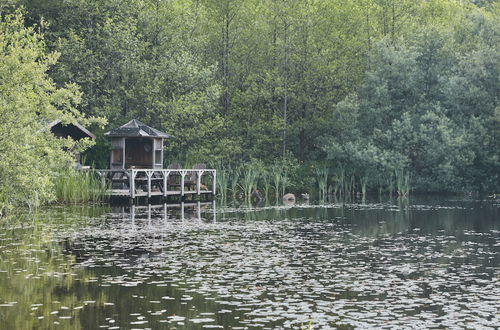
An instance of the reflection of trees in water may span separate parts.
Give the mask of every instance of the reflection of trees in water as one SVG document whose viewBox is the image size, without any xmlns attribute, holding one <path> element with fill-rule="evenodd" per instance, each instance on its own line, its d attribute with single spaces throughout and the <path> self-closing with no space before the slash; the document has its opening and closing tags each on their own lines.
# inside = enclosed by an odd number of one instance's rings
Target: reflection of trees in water
<svg viewBox="0 0 500 330">
<path fill-rule="evenodd" d="M 70 208 L 77 214 L 64 212 L 60 209 L 48 212 L 45 216 L 40 213 L 33 215 L 28 224 L 24 223 L 12 230 L 2 230 L 3 234 L 0 251 L 0 277 L 2 285 L 0 285 L 0 303 L 9 302 L 17 302 L 11 307 L 3 307 L 0 311 L 1 327 L 7 329 L 47 329 L 55 326 L 54 321 L 59 321 L 63 324 L 74 329 L 86 328 L 79 323 L 79 315 L 82 309 L 76 308 L 83 305 L 83 301 L 96 301 L 95 304 L 102 306 L 107 300 L 107 296 L 103 293 L 95 295 L 88 291 L 80 290 L 82 283 L 87 283 L 94 275 L 92 270 L 85 269 L 73 269 L 77 258 L 66 250 L 69 246 L 66 240 L 62 242 L 52 235 L 54 227 L 62 227 L 76 223 L 80 224 L 90 211 L 93 215 L 95 210 L 88 209 Z M 63 318 L 72 316 L 69 320 Z M 83 214 L 81 219 L 78 214 Z M 27 311 L 31 314 L 28 318 Z"/>
</svg>

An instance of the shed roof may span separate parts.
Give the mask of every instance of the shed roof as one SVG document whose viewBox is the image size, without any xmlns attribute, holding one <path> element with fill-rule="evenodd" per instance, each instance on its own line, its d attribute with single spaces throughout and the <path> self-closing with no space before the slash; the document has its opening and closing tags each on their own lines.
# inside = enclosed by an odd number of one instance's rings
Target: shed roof
<svg viewBox="0 0 500 330">
<path fill-rule="evenodd" d="M 168 138 L 172 137 L 169 134 L 162 132 L 147 125 L 135 119 L 134 119 L 119 127 L 115 128 L 110 131 L 105 133 L 106 136 L 115 137 L 145 137 L 164 138 Z"/>
<path fill-rule="evenodd" d="M 83 138 L 89 138 L 95 140 L 97 137 L 80 124 L 76 122 L 73 123 L 63 124 L 61 120 L 57 119 L 48 124 L 48 126 L 52 132 L 58 136 L 69 137 L 73 138 L 75 140 L 79 140 Z"/>
</svg>

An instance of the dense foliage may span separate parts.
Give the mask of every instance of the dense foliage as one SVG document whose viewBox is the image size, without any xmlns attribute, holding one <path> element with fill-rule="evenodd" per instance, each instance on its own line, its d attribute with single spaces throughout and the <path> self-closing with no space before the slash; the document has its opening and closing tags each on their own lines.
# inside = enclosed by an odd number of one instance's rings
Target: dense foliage
<svg viewBox="0 0 500 330">
<path fill-rule="evenodd" d="M 57 60 L 57 53 L 46 53 L 42 38 L 34 29 L 24 27 L 21 14 L 17 12 L 12 15 L 4 16 L 0 24 L 0 215 L 10 206 L 20 204 L 35 206 L 55 198 L 52 179 L 58 169 L 72 162 L 70 150 L 84 149 L 90 142 L 84 140 L 77 143 L 70 139 L 58 139 L 53 136 L 48 128 L 48 124 L 55 119 L 60 119 L 66 123 L 76 120 L 84 121 L 76 108 L 82 96 L 75 84 L 67 84 L 63 87 L 58 88 L 46 73 Z"/>
<path fill-rule="evenodd" d="M 175 137 L 167 143 L 167 162 L 211 162 L 232 166 L 257 160 L 270 168 L 279 158 L 302 166 L 294 166 L 295 184 L 315 184 L 317 167 L 329 169 L 330 179 L 350 177 L 366 189 L 392 190 L 399 180 L 409 177 L 413 188 L 422 191 L 494 191 L 500 184 L 500 149 L 498 145 L 500 113 L 500 6 L 498 1 L 430 0 L 306 0 L 10 0 L 0 3 L 0 14 L 4 15 L 22 7 L 26 17 L 25 26 L 39 28 L 49 49 L 60 53 L 59 61 L 47 73 L 60 89 L 69 83 L 78 85 L 83 93 L 79 109 L 88 116 L 108 117 L 110 129 L 135 118 L 171 133 Z M 101 167 L 107 166 L 108 142 L 101 137 L 86 158 Z"/>
</svg>

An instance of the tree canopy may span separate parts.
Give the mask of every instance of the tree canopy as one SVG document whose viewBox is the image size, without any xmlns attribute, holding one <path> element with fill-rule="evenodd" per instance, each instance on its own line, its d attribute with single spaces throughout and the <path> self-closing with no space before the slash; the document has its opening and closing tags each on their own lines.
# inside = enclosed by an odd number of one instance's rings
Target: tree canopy
<svg viewBox="0 0 500 330">
<path fill-rule="evenodd" d="M 345 0 L 278 0 L 10 0 L 1 5 L 4 38 L 26 38 L 17 55 L 24 60 L 31 56 L 29 68 L 39 68 L 41 77 L 56 92 L 43 93 L 44 97 L 63 95 L 72 100 L 61 102 L 73 109 L 78 102 L 78 108 L 84 115 L 107 117 L 110 129 L 135 118 L 175 136 L 167 146 L 166 161 L 240 163 L 257 159 L 267 164 L 285 156 L 298 164 L 327 163 L 329 167 L 346 169 L 356 176 L 370 178 L 369 186 L 375 188 L 396 172 L 403 171 L 411 177 L 415 189 L 423 191 L 494 191 L 500 184 L 499 127 L 500 6 L 498 1 L 428 0 Z M 107 164 L 108 142 L 101 138 L 88 154 L 88 159 L 102 168 Z M 15 23 L 21 35 L 12 32 L 12 13 L 20 8 L 25 16 L 25 21 L 16 15 Z M 22 98 L 36 112 L 42 102 Z M 57 64 L 44 50 L 60 54 Z M 8 75 L 13 70 L 8 61 L 1 61 Z M 38 52 L 34 55 L 22 55 L 25 51 Z"/>
<path fill-rule="evenodd" d="M 50 132 L 48 124 L 58 118 L 67 124 L 77 120 L 88 123 L 81 115 L 76 108 L 82 98 L 82 94 L 74 83 L 65 84 L 64 87 L 57 87 L 47 73 L 57 60 L 57 53 L 47 53 L 45 44 L 40 34 L 30 27 L 25 27 L 22 14 L 16 10 L 15 14 L 3 16 L 0 25 L 0 215 L 5 207 L 17 204 L 35 206 L 54 198 L 50 177 L 56 169 L 71 161 L 71 154 L 64 150 L 82 149 L 89 145 L 89 141 L 76 142 L 70 139 L 58 139 Z"/>
</svg>

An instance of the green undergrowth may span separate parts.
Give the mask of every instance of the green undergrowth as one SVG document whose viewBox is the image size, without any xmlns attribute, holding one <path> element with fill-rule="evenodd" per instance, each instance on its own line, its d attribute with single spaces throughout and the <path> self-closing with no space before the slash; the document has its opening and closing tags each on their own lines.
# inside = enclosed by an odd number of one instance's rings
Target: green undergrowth
<svg viewBox="0 0 500 330">
<path fill-rule="evenodd" d="M 57 203 L 75 203 L 98 202 L 104 202 L 107 198 L 108 185 L 100 179 L 96 172 L 92 170 L 78 170 L 71 168 L 67 168 L 59 171 L 53 180 L 56 199 Z"/>
</svg>

